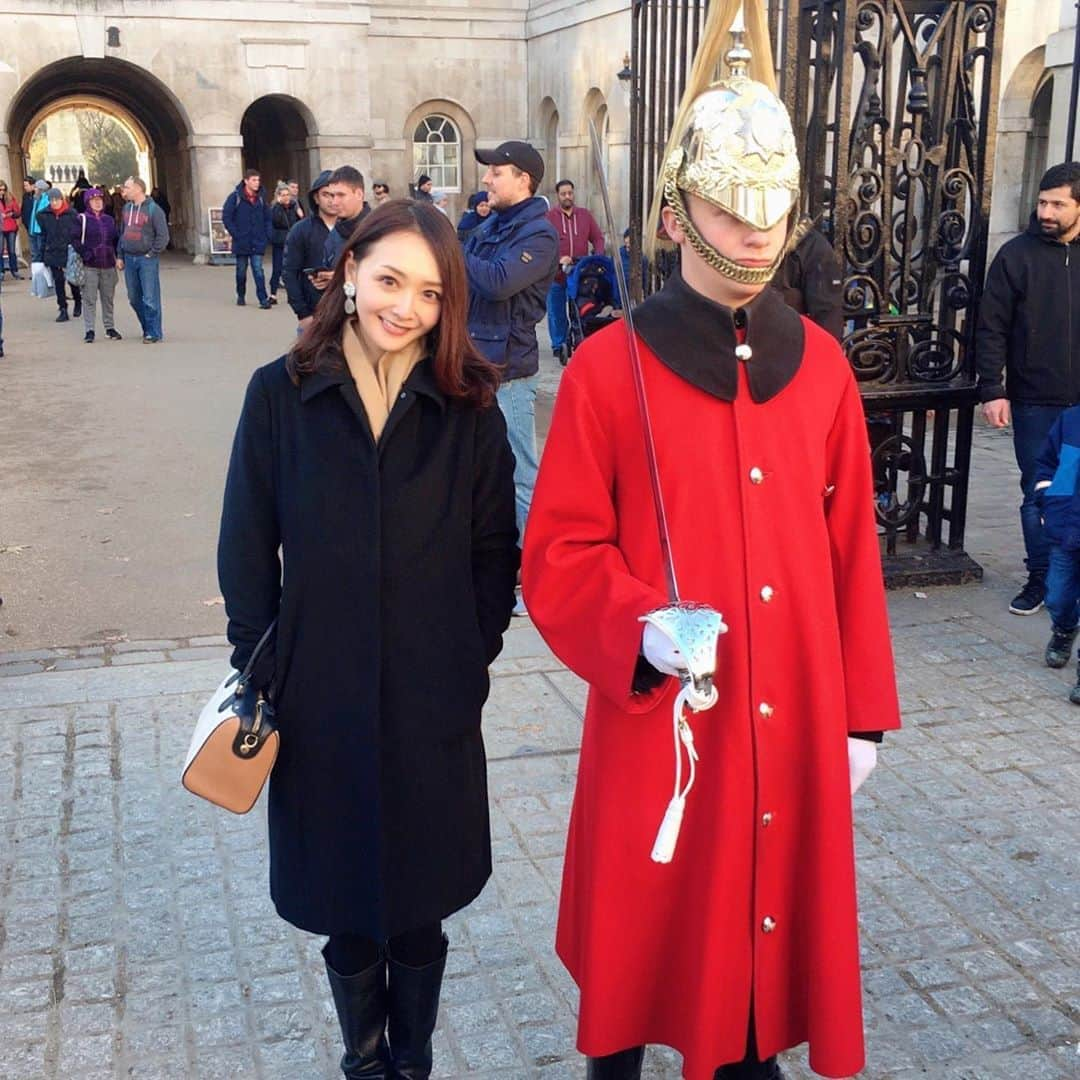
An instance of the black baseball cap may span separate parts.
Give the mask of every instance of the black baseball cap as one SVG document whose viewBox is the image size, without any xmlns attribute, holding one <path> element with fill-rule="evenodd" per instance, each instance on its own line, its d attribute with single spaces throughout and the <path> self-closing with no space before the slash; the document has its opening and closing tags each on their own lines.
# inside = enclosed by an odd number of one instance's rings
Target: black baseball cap
<svg viewBox="0 0 1080 1080">
<path fill-rule="evenodd" d="M 482 164 L 491 166 L 496 165 L 511 164 L 527 173 L 538 183 L 542 180 L 544 173 L 544 162 L 539 152 L 528 143 L 521 141 L 507 141 L 492 150 L 475 150 L 474 154 L 477 161 Z"/>
</svg>

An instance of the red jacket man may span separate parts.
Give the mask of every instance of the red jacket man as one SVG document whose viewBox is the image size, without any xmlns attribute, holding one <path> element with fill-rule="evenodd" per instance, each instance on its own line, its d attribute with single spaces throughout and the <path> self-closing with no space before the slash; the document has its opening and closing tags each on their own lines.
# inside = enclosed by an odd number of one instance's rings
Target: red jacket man
<svg viewBox="0 0 1080 1080">
<path fill-rule="evenodd" d="M 566 276 L 574 262 L 590 254 L 590 246 L 593 254 L 604 254 L 604 236 L 592 214 L 586 209 L 574 206 L 575 192 L 573 182 L 564 178 L 555 185 L 558 205 L 547 212 L 546 218 L 557 230 L 559 246 L 559 268 L 546 296 L 549 334 L 554 354 L 565 362 L 569 355 L 563 353 L 568 333 Z"/>
<path fill-rule="evenodd" d="M 788 115 L 766 87 L 748 79 L 739 50 L 723 88 L 690 87 L 691 108 L 665 156 L 663 226 L 681 251 L 681 271 L 633 316 L 681 597 L 719 610 L 728 624 L 716 647 L 716 703 L 691 717 L 699 760 L 673 859 L 650 861 L 657 827 L 672 796 L 673 710 L 685 659 L 643 616 L 670 602 L 624 325 L 589 336 L 562 378 L 522 553 L 524 596 L 533 620 L 555 653 L 590 685 L 567 848 L 556 947 L 581 992 L 578 1040 L 592 1080 L 639 1080 L 646 1042 L 664 1043 L 682 1052 L 685 1080 L 781 1080 L 777 1052 L 808 1040 L 810 1067 L 825 1077 L 850 1077 L 864 1066 L 851 796 L 873 767 L 882 731 L 900 726 L 863 415 L 857 384 L 836 341 L 766 287 L 782 258 L 798 190 L 798 164 Z M 754 120 L 725 115 L 732 100 Z M 746 131 L 744 151 L 724 133 Z M 709 9 L 715 49 L 717 14 L 728 4 Z"/>
</svg>

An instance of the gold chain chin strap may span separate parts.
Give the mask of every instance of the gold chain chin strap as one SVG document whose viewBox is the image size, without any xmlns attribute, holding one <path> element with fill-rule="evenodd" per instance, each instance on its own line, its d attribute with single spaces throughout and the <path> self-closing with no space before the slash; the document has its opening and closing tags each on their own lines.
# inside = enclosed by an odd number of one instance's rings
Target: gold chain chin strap
<svg viewBox="0 0 1080 1080">
<path fill-rule="evenodd" d="M 783 260 L 797 241 L 795 229 L 790 230 L 787 241 L 772 264 L 766 267 L 747 267 L 725 257 L 704 240 L 692 222 L 681 193 L 673 176 L 669 173 L 665 180 L 664 191 L 666 201 L 671 207 L 681 228 L 686 235 L 691 247 L 699 256 L 722 275 L 741 284 L 760 285 L 768 283 L 774 276 Z"/>
</svg>

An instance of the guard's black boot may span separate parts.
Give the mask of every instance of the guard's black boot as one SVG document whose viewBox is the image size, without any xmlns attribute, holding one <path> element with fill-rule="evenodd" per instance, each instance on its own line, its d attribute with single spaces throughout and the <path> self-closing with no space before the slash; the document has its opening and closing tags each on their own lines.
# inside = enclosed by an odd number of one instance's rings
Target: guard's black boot
<svg viewBox="0 0 1080 1080">
<path fill-rule="evenodd" d="M 1080 663 L 1078 663 L 1077 676 L 1077 682 L 1070 692 L 1069 697 L 1069 701 L 1074 704 L 1080 705 Z"/>
<path fill-rule="evenodd" d="M 609 1055 L 587 1059 L 587 1080 L 641 1080 L 645 1046 L 638 1046 Z"/>
<path fill-rule="evenodd" d="M 1073 645 L 1079 629 L 1075 627 L 1070 630 L 1063 630 L 1053 625 L 1052 635 L 1045 652 L 1045 662 L 1048 667 L 1058 669 L 1065 667 L 1070 659 Z"/>
<path fill-rule="evenodd" d="M 341 1060 L 341 1068 L 346 1080 L 386 1080 L 393 1075 L 390 1071 L 388 1046 L 386 1040 L 387 1000 L 386 959 L 381 957 L 374 965 L 354 975 L 342 976 L 326 962 L 326 969 L 343 1037 L 345 1052 Z"/>
<path fill-rule="evenodd" d="M 714 1080 L 785 1080 L 785 1075 L 781 1069 L 775 1056 L 770 1058 L 763 1062 L 758 1062 L 755 1054 L 753 1060 L 749 1057 L 742 1062 L 723 1066 L 715 1072 Z"/>
<path fill-rule="evenodd" d="M 432 1035 L 436 1025 L 441 987 L 446 961 L 448 938 L 443 934 L 442 954 L 437 960 L 418 968 L 408 966 L 388 957 L 389 994 L 388 1003 L 388 1033 L 392 1064 L 389 1076 L 397 1080 L 428 1080 L 433 1066 Z"/>
</svg>

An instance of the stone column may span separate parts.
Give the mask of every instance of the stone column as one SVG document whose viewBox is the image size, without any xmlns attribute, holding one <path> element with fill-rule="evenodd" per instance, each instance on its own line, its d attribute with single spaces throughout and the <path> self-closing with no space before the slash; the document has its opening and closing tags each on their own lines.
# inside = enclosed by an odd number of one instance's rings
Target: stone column
<svg viewBox="0 0 1080 1080">
<path fill-rule="evenodd" d="M 333 170 L 342 165 L 350 165 L 359 169 L 364 176 L 366 188 L 370 188 L 371 176 L 373 139 L 368 135 L 342 134 L 344 135 L 322 134 L 311 136 L 306 140 L 311 159 L 312 178 L 322 170 L 329 169 Z"/>
<path fill-rule="evenodd" d="M 240 180 L 242 173 L 242 139 L 239 133 L 232 132 L 225 134 L 196 133 L 184 141 L 190 162 L 191 190 L 184 195 L 191 210 L 192 232 L 191 243 L 187 245 L 194 253 L 194 262 L 204 265 L 210 258 L 209 209 L 222 207 L 226 198 Z"/>
</svg>

